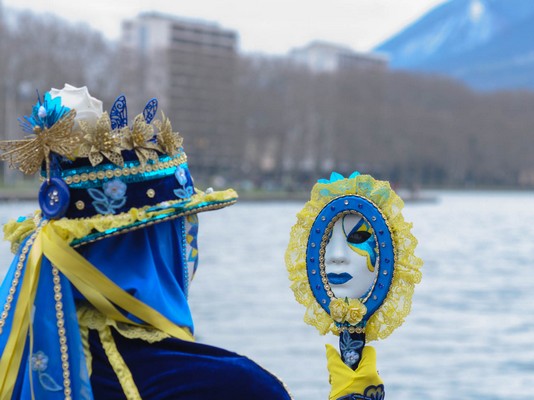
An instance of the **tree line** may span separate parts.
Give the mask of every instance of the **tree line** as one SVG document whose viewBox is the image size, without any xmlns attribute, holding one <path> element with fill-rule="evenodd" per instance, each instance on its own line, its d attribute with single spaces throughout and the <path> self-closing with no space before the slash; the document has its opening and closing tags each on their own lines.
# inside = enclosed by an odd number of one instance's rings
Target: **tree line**
<svg viewBox="0 0 534 400">
<path fill-rule="evenodd" d="M 206 182 L 220 175 L 239 186 L 294 190 L 309 188 L 312 182 L 334 170 L 347 175 L 356 170 L 405 186 L 455 187 L 480 186 L 534 187 L 534 93 L 526 91 L 477 93 L 452 80 L 438 77 L 417 75 L 385 69 L 353 68 L 330 73 L 314 73 L 283 58 L 253 56 L 237 54 L 231 92 L 213 90 L 213 107 L 224 107 L 224 112 L 214 109 L 213 115 L 232 118 L 235 130 L 226 138 L 234 150 L 232 157 L 222 158 L 207 171 L 190 160 L 197 179 Z M 126 62 L 121 44 L 108 41 L 99 33 L 86 26 L 74 25 L 52 16 L 10 12 L 0 23 L 0 131 L 2 138 L 15 138 L 21 133 L 16 118 L 28 113 L 36 99 L 35 88 L 43 91 L 68 83 L 88 86 L 94 96 L 103 100 L 106 108 L 110 107 L 115 97 L 126 87 L 131 104 L 139 104 L 158 93 L 144 93 L 142 61 L 138 69 Z M 202 148 L 208 159 L 217 160 L 217 148 Z M 203 138 L 188 139 L 187 132 L 181 132 L 185 139 L 184 146 L 193 145 Z M 179 121 L 173 121 L 173 126 L 180 131 Z"/>
</svg>

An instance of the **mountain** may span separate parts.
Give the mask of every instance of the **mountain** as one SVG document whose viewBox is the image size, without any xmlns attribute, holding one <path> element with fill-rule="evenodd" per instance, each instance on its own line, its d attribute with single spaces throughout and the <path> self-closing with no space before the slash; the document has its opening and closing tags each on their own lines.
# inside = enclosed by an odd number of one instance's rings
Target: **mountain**
<svg viewBox="0 0 534 400">
<path fill-rule="evenodd" d="M 441 4 L 394 36 L 377 47 L 375 51 L 389 55 L 392 68 L 444 74 L 462 80 L 476 89 L 487 90 L 521 88 L 534 89 L 534 4 L 534 0 L 452 0 Z"/>
</svg>

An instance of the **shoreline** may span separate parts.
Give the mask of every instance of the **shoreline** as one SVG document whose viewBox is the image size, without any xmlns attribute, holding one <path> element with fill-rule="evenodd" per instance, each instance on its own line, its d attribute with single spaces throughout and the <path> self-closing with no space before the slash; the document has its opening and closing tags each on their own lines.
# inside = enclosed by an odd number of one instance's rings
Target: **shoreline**
<svg viewBox="0 0 534 400">
<path fill-rule="evenodd" d="M 527 193 L 532 191 L 532 188 L 504 187 L 482 187 L 476 188 L 472 187 L 470 188 L 433 188 L 423 189 L 415 193 L 410 192 L 401 188 L 396 190 L 397 194 L 407 203 L 412 202 L 431 202 L 436 201 L 437 197 L 436 192 L 443 190 L 457 192 L 522 192 Z M 238 191 L 239 197 L 239 201 L 251 202 L 282 201 L 309 201 L 310 192 L 259 191 L 252 191 L 248 192 L 242 191 Z M 37 202 L 39 188 L 35 187 L 24 187 L 20 188 L 12 187 L 0 187 L 0 203 L 10 203 L 19 201 L 28 202 Z"/>
</svg>

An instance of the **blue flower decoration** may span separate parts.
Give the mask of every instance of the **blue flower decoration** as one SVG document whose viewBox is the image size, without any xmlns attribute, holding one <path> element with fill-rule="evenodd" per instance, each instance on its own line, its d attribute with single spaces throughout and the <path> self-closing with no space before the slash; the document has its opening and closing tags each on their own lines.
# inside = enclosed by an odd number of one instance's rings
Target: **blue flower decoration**
<svg viewBox="0 0 534 400">
<path fill-rule="evenodd" d="M 56 383 L 52 376 L 51 376 L 45 372 L 48 367 L 48 363 L 49 359 L 47 355 L 41 351 L 37 351 L 39 352 L 32 354 L 30 362 L 32 370 L 38 373 L 39 381 L 41 385 L 45 390 L 55 392 L 64 389 Z"/>
<path fill-rule="evenodd" d="M 176 189 L 174 190 L 174 194 L 178 197 L 182 199 L 189 199 L 193 194 L 193 188 L 190 186 L 189 186 L 182 189 Z"/>
<path fill-rule="evenodd" d="M 48 356 L 41 351 L 36 352 L 38 353 L 34 353 L 31 357 L 31 366 L 33 371 L 35 371 L 42 372 L 46 370 L 48 366 Z"/>
<path fill-rule="evenodd" d="M 185 186 L 187 182 L 187 177 L 186 172 L 184 168 L 180 166 L 176 167 L 175 176 L 180 185 Z"/>
<path fill-rule="evenodd" d="M 40 127 L 41 129 L 50 128 L 62 118 L 71 109 L 62 105 L 60 96 L 52 98 L 48 91 L 44 96 L 42 101 L 39 97 L 37 103 L 33 107 L 31 116 L 24 116 L 24 120 L 19 119 L 20 125 L 25 132 L 32 133 L 35 127 Z"/>
<path fill-rule="evenodd" d="M 127 185 L 119 179 L 114 179 L 103 184 L 104 193 L 113 200 L 122 200 L 125 196 L 126 191 L 127 189 Z"/>
<path fill-rule="evenodd" d="M 179 198 L 184 199 L 189 199 L 193 194 L 193 186 L 186 186 L 187 182 L 187 175 L 186 170 L 182 167 L 178 165 L 175 172 L 175 176 L 178 182 L 183 188 L 176 189 L 172 192 Z"/>
<path fill-rule="evenodd" d="M 93 188 L 88 188 L 88 193 L 93 199 L 92 206 L 101 214 L 115 214 L 116 211 L 124 206 L 127 199 L 126 195 L 127 185 L 119 179 L 114 179 L 103 184 L 103 191 Z"/>
<path fill-rule="evenodd" d="M 359 361 L 360 357 L 359 352 L 364 346 L 364 342 L 360 340 L 356 340 L 352 339 L 349 332 L 345 330 L 342 332 L 340 340 L 340 348 L 345 364 L 351 367 Z"/>
</svg>

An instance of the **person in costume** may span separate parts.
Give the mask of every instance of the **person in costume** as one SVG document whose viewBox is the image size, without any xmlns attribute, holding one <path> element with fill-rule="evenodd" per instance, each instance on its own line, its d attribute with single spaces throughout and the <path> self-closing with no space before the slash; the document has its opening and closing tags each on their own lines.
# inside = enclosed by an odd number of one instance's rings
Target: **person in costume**
<svg viewBox="0 0 534 400">
<path fill-rule="evenodd" d="M 289 393 L 278 379 L 247 358 L 228 351 L 194 342 L 194 327 L 186 297 L 198 263 L 197 237 L 199 212 L 222 208 L 236 203 L 237 195 L 233 190 L 204 192 L 194 187 L 180 137 L 163 113 L 157 118 L 157 99 L 150 100 L 141 114 L 129 121 L 125 96 L 119 96 L 109 114 L 102 111 L 102 103 L 91 97 L 86 89 L 67 85 L 61 90 L 52 90 L 39 99 L 31 115 L 20 120 L 26 139 L 0 142 L 0 158 L 27 174 L 41 173 L 43 181 L 39 194 L 40 209 L 33 216 L 22 217 L 3 226 L 5 238 L 11 242 L 14 259 L 0 288 L 0 400 L 9 399 L 130 399 L 290 399 Z M 327 354 L 333 399 L 362 392 L 378 379 L 374 352 L 366 347 L 356 372 L 347 366 L 334 348 L 327 348 Z M 364 243 L 357 250 L 372 257 Z"/>
<path fill-rule="evenodd" d="M 27 174 L 41 173 L 43 181 L 39 194 L 40 209 L 34 215 L 9 222 L 4 228 L 5 237 L 11 241 L 15 257 L 0 288 L 0 399 L 266 399 L 289 399 L 290 395 L 278 379 L 247 358 L 228 351 L 194 342 L 194 327 L 187 299 L 190 284 L 197 267 L 198 257 L 197 238 L 199 213 L 235 204 L 238 195 L 232 190 L 203 192 L 194 187 L 180 137 L 163 113 L 157 118 L 157 100 L 151 99 L 141 113 L 129 122 L 125 96 L 118 97 L 109 114 L 102 111 L 102 103 L 89 95 L 86 88 L 76 88 L 66 85 L 63 90 L 52 90 L 39 99 L 31 115 L 21 120 L 21 126 L 29 136 L 24 139 L 0 143 L 0 157 Z"/>
</svg>

